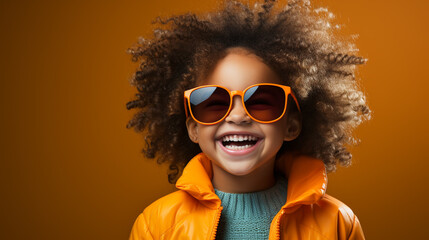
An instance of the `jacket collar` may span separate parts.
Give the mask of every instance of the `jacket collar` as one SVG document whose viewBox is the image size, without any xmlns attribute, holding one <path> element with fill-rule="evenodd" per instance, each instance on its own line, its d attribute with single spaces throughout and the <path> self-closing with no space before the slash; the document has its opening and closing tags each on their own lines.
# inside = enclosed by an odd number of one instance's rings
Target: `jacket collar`
<svg viewBox="0 0 429 240">
<path fill-rule="evenodd" d="M 301 205 L 306 205 L 316 203 L 326 192 L 327 181 L 326 170 L 323 162 L 318 159 L 303 155 L 289 153 L 284 155 L 277 160 L 277 170 L 284 174 L 288 180 L 287 201 L 282 208 L 288 213 L 295 211 Z M 178 180 L 176 184 L 177 188 L 185 191 L 209 208 L 217 208 L 221 205 L 221 201 L 215 193 L 211 180 L 213 174 L 211 162 L 204 153 L 200 153 L 190 160 L 184 169 L 182 175 Z"/>
</svg>

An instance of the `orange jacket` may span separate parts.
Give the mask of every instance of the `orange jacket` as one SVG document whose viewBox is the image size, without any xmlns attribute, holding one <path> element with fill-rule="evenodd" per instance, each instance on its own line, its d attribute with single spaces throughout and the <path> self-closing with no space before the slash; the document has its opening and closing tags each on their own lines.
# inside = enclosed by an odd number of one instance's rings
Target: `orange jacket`
<svg viewBox="0 0 429 240">
<path fill-rule="evenodd" d="M 327 181 L 325 167 L 322 161 L 314 158 L 288 154 L 282 164 L 278 164 L 278 168 L 288 178 L 287 201 L 272 220 L 270 228 L 269 239 L 310 239 L 314 240 L 321 239 L 325 240 L 344 239 L 365 239 L 359 221 L 350 208 L 335 198 L 325 194 Z M 221 201 L 215 193 L 211 182 L 212 168 L 210 161 L 202 152 L 196 156 L 188 163 L 176 184 L 179 190 L 159 199 L 146 208 L 137 218 L 131 231 L 130 240 L 147 239 L 215 239 L 217 227 L 222 210 Z"/>
</svg>

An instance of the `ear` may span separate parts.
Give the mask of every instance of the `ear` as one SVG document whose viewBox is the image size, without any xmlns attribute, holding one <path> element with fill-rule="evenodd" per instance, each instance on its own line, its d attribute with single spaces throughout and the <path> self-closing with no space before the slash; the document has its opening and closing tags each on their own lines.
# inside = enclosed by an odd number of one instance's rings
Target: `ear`
<svg viewBox="0 0 429 240">
<path fill-rule="evenodd" d="M 294 111 L 290 112 L 286 118 L 287 124 L 286 122 L 286 127 L 284 135 L 284 141 L 291 141 L 297 138 L 299 135 L 301 131 L 302 127 L 301 115 L 300 114 L 298 111 Z"/>
<path fill-rule="evenodd" d="M 190 117 L 189 116 L 186 120 L 186 125 L 188 133 L 188 135 L 191 141 L 195 143 L 198 143 L 198 124 Z"/>
</svg>

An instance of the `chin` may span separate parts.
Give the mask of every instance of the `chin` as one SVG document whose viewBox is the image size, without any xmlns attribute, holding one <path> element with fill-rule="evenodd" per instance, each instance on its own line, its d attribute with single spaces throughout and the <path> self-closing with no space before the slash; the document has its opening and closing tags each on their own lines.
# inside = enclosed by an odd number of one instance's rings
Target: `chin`
<svg viewBox="0 0 429 240">
<path fill-rule="evenodd" d="M 252 173 L 254 169 L 253 166 L 231 166 L 233 167 L 226 168 L 222 167 L 224 170 L 232 175 L 239 176 L 245 176 Z"/>
</svg>

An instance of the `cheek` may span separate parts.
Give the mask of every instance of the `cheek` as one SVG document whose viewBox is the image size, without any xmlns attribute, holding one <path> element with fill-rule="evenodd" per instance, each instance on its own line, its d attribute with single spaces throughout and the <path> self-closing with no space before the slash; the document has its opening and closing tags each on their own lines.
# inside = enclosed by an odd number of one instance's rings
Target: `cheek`
<svg viewBox="0 0 429 240">
<path fill-rule="evenodd" d="M 286 121 L 283 119 L 279 120 L 279 121 L 266 126 L 266 131 L 268 135 L 273 141 L 282 143 L 284 141 L 286 128 Z"/>
<path fill-rule="evenodd" d="M 213 144 L 214 142 L 216 131 L 216 126 L 211 126 L 199 125 L 198 128 L 198 132 L 199 144 L 205 146 L 207 146 L 207 144 Z"/>
<path fill-rule="evenodd" d="M 216 143 L 215 139 L 216 129 L 212 126 L 204 126 L 199 129 L 198 133 L 198 137 L 199 139 L 198 144 L 202 152 L 203 152 L 211 159 L 215 159 L 216 153 Z"/>
</svg>

